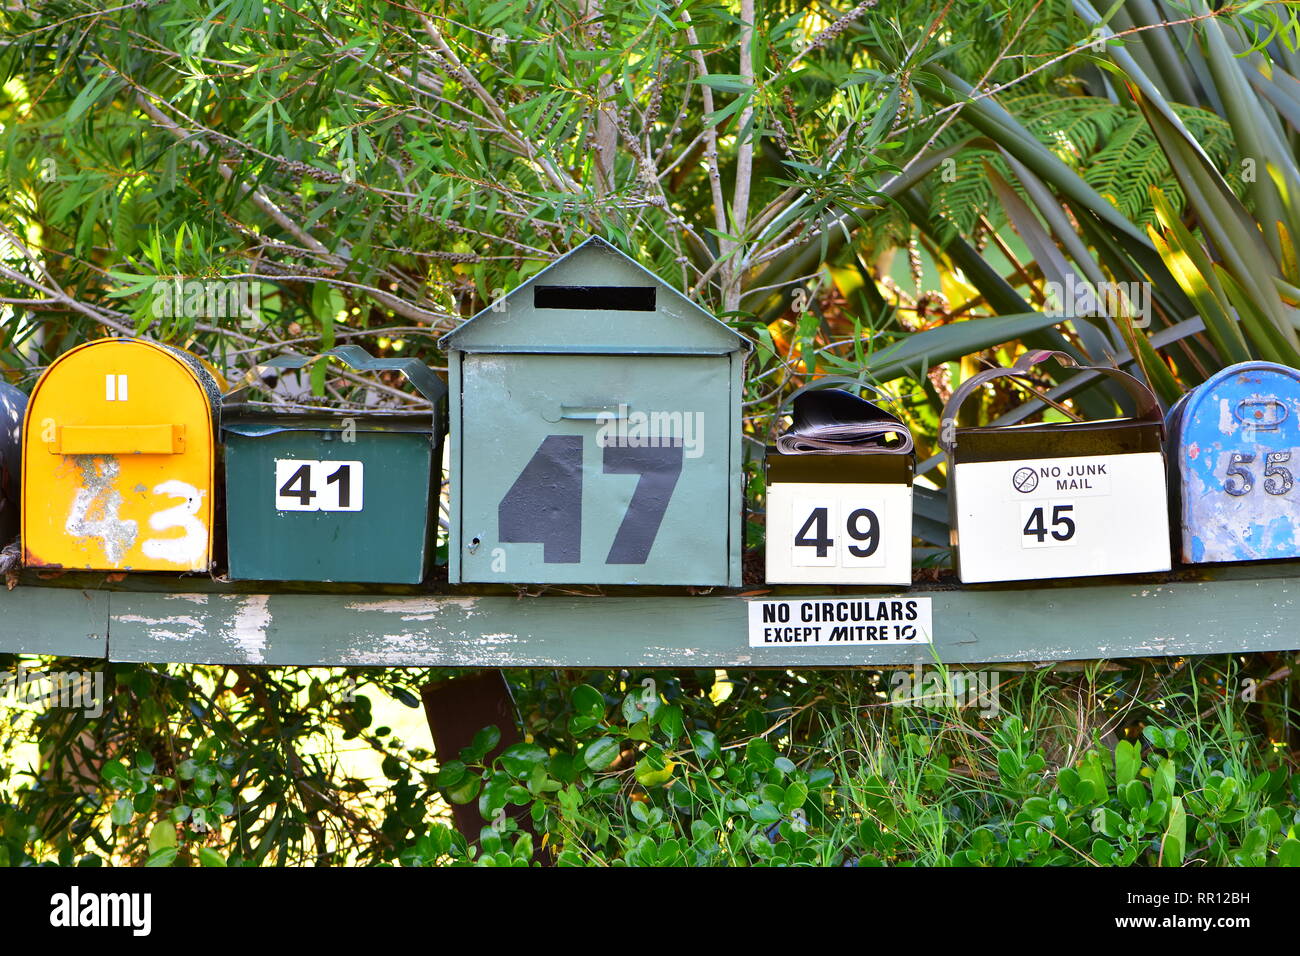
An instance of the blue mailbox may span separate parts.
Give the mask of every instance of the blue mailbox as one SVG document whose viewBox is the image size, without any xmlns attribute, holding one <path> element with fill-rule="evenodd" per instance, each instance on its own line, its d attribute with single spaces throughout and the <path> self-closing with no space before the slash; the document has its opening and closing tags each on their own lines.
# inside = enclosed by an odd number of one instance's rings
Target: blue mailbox
<svg viewBox="0 0 1300 956">
<path fill-rule="evenodd" d="M 27 399 L 26 394 L 8 383 L 0 382 L 0 548 L 12 543 L 19 534 L 20 514 L 21 434 Z M 0 556 L 0 565 L 5 562 Z"/>
<path fill-rule="evenodd" d="M 1218 372 L 1175 404 L 1168 414 L 1171 474 L 1171 502 L 1175 526 L 1181 527 L 1181 559 L 1188 564 L 1300 557 L 1297 527 L 1300 522 L 1300 489 L 1296 489 L 1293 457 L 1300 449 L 1300 371 L 1270 362 L 1254 361 L 1234 365 Z"/>
</svg>

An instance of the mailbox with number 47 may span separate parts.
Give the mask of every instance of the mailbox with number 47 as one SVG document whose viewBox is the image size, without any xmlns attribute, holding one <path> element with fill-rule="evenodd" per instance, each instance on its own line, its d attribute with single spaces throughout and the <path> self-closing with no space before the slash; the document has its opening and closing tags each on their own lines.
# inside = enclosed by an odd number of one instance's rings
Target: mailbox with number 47
<svg viewBox="0 0 1300 956">
<path fill-rule="evenodd" d="M 462 582 L 694 585 L 740 585 L 741 486 L 740 403 L 747 341 L 601 238 L 592 237 L 440 340 L 448 352 L 451 408 L 449 581 Z"/>
<path fill-rule="evenodd" d="M 1278 364 L 1258 361 L 1235 364 L 1216 373 L 1174 405 L 1168 416 L 1172 460 L 1173 516 L 1181 529 L 1180 551 L 1183 562 L 1199 563 L 1292 558 L 1300 556 L 1300 490 L 1295 487 L 1295 471 L 1300 451 L 1300 371 Z"/>
<path fill-rule="evenodd" d="M 971 377 L 956 390 L 944 409 L 940 438 L 949 462 L 949 498 L 953 539 L 961 581 L 970 583 L 1162 571 L 1171 567 L 1161 409 L 1149 389 L 1137 379 L 1115 368 L 1085 366 L 1083 370 L 1111 378 L 1136 400 L 1136 416 L 1128 419 L 959 428 L 954 427 L 959 408 L 975 389 L 998 377 L 1029 379 L 1031 367 L 1053 356 L 1069 367 L 1076 364 L 1068 354 L 1050 351 L 1029 351 L 1011 368 L 988 369 Z"/>
<path fill-rule="evenodd" d="M 356 346 L 341 346 L 324 353 L 360 371 L 397 370 L 432 404 L 428 410 L 395 411 L 260 407 L 245 401 L 228 407 L 221 420 L 225 445 L 227 528 L 230 577 L 236 579 L 379 583 L 419 583 L 426 575 L 433 549 L 433 525 L 440 485 L 445 385 L 430 368 L 414 359 L 378 359 Z M 288 355 L 265 364 L 269 368 L 298 369 L 313 360 Z"/>
</svg>

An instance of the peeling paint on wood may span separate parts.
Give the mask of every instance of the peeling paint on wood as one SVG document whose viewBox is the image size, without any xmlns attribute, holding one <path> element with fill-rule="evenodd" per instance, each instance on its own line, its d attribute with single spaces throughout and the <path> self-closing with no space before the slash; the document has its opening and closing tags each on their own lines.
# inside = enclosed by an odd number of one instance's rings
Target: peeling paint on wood
<svg viewBox="0 0 1300 956">
<path fill-rule="evenodd" d="M 1290 623 L 1300 614 L 1300 563 L 1260 562 L 1144 579 L 1099 579 L 1055 585 L 917 589 L 908 594 L 932 599 L 935 632 L 932 646 L 747 646 L 746 598 L 723 595 L 653 595 L 625 597 L 414 595 L 187 593 L 23 585 L 0 596 L 0 651 L 108 657 L 118 661 L 246 664 L 489 667 L 796 667 L 907 666 L 932 662 L 931 650 L 948 664 L 1033 662 L 1281 650 L 1300 648 L 1300 634 Z M 781 589 L 781 596 L 802 597 L 863 592 Z"/>
</svg>

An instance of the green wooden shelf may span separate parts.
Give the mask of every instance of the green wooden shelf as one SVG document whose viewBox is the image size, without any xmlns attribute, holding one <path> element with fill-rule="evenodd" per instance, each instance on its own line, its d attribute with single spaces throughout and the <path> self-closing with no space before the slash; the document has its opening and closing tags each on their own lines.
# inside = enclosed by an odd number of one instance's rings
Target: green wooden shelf
<svg viewBox="0 0 1300 956">
<path fill-rule="evenodd" d="M 1166 574 L 1013 586 L 959 587 L 941 582 L 916 585 L 904 594 L 932 599 L 934 644 L 748 646 L 747 603 L 751 599 L 896 595 L 898 590 L 797 587 L 697 594 L 661 589 L 595 594 L 550 589 L 540 594 L 415 588 L 335 589 L 327 593 L 267 589 L 256 585 L 138 575 L 113 583 L 103 575 L 69 575 L 45 582 L 25 575 L 18 586 L 0 594 L 0 652 L 50 654 L 128 661 L 241 664 L 499 667 L 862 667 L 932 663 L 936 658 L 950 664 L 1087 660 L 1300 649 L 1300 562 L 1277 562 L 1185 570 Z"/>
</svg>

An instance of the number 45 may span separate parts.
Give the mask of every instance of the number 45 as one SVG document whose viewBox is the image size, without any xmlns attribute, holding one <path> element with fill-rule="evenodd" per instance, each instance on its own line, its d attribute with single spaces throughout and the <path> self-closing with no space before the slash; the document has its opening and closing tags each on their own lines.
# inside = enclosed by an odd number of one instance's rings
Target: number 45
<svg viewBox="0 0 1300 956">
<path fill-rule="evenodd" d="M 1055 541 L 1063 543 L 1072 539 L 1076 530 L 1075 521 L 1067 515 L 1074 510 L 1073 504 L 1052 505 L 1051 529 L 1050 534 Z M 1023 530 L 1024 537 L 1034 537 L 1039 544 L 1046 544 L 1049 531 L 1045 524 L 1045 506 L 1034 506 L 1029 510 Z"/>
</svg>

